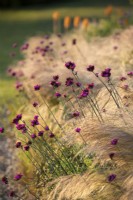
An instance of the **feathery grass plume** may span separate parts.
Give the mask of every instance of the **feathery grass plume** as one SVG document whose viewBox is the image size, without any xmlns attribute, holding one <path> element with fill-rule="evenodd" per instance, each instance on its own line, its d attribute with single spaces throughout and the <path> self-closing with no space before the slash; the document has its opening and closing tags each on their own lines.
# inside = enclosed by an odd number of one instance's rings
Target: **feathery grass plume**
<svg viewBox="0 0 133 200">
<path fill-rule="evenodd" d="M 111 5 L 107 6 L 104 10 L 105 17 L 106 16 L 110 16 L 112 14 L 113 10 L 113 6 Z"/>
<path fill-rule="evenodd" d="M 88 18 L 84 18 L 82 21 L 82 28 L 83 30 L 87 30 L 87 29 L 89 25 L 89 19 Z"/>
<path fill-rule="evenodd" d="M 71 20 L 70 16 L 66 16 L 64 19 L 64 26 L 65 30 L 68 30 L 70 26 L 71 22 Z"/>
<path fill-rule="evenodd" d="M 59 25 L 60 13 L 58 11 L 54 11 L 56 12 L 53 12 L 52 16 L 53 20 L 53 31 L 54 33 L 58 33 L 59 31 Z"/>
<path fill-rule="evenodd" d="M 80 16 L 75 16 L 73 20 L 73 24 L 74 28 L 78 28 L 80 24 Z"/>
</svg>

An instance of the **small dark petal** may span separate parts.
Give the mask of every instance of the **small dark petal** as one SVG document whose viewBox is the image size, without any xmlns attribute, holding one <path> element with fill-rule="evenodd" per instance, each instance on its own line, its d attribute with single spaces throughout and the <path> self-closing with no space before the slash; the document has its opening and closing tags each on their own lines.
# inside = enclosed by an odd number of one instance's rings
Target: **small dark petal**
<svg viewBox="0 0 133 200">
<path fill-rule="evenodd" d="M 53 80 L 57 81 L 59 78 L 58 74 L 57 76 L 56 74 L 54 77 L 53 75 Z"/>
<path fill-rule="evenodd" d="M 112 145 L 117 145 L 118 141 L 118 139 L 113 139 L 111 142 Z"/>
<path fill-rule="evenodd" d="M 74 118 L 75 117 L 79 117 L 80 113 L 77 111 L 72 114 Z"/>
<path fill-rule="evenodd" d="M 79 133 L 81 130 L 81 128 L 76 128 L 75 131 Z"/>
<path fill-rule="evenodd" d="M 32 143 L 33 142 L 29 141 L 28 140 L 27 145 L 31 145 Z"/>
<path fill-rule="evenodd" d="M 16 148 L 20 148 L 22 146 L 21 142 L 16 142 L 16 146 L 15 144 Z"/>
<path fill-rule="evenodd" d="M 28 146 L 30 145 L 27 145 L 23 147 L 25 151 L 28 151 L 30 147 Z"/>
<path fill-rule="evenodd" d="M 82 84 L 79 82 L 77 82 L 76 85 L 77 87 L 81 87 Z"/>
<path fill-rule="evenodd" d="M 130 77 L 132 77 L 133 75 L 133 71 L 129 72 L 126 74 Z"/>
<path fill-rule="evenodd" d="M 32 105 L 34 106 L 32 107 L 37 107 L 38 105 L 37 101 L 36 103 L 35 101 Z"/>
<path fill-rule="evenodd" d="M 87 67 L 87 71 L 93 72 L 95 68 L 94 65 L 90 65 Z"/>
<path fill-rule="evenodd" d="M 40 90 L 41 85 L 40 87 L 40 85 L 35 85 L 34 88 L 35 91 Z"/>
<path fill-rule="evenodd" d="M 19 173 L 14 176 L 14 180 L 18 181 L 19 180 L 21 179 L 23 175 Z"/>
<path fill-rule="evenodd" d="M 122 76 L 121 78 L 120 76 L 120 81 L 124 81 L 128 78 Z"/>
<path fill-rule="evenodd" d="M 47 126 L 45 126 L 45 130 L 48 131 L 49 131 L 49 127 Z"/>
<path fill-rule="evenodd" d="M 45 131 L 39 131 L 38 134 L 38 136 L 43 136 L 44 132 Z"/>
<path fill-rule="evenodd" d="M 65 67 L 73 71 L 74 71 L 74 70 L 76 66 L 74 62 L 68 61 L 70 62 L 66 62 L 65 65 Z"/>
<path fill-rule="evenodd" d="M 55 137 L 56 136 L 52 133 L 50 133 L 49 136 L 51 138 Z"/>
<path fill-rule="evenodd" d="M 10 191 L 9 193 L 9 197 L 15 197 L 15 191 Z"/>
<path fill-rule="evenodd" d="M 58 92 L 56 92 L 55 95 L 57 98 L 61 97 L 61 94 Z"/>
<path fill-rule="evenodd" d="M 0 127 L 0 133 L 4 133 L 4 128 L 2 127 Z"/>
<path fill-rule="evenodd" d="M 4 184 L 8 184 L 8 180 L 6 176 L 3 176 L 1 180 Z"/>
<path fill-rule="evenodd" d="M 113 159 L 115 154 L 116 153 L 110 153 L 109 155 L 110 159 Z"/>
<path fill-rule="evenodd" d="M 34 139 L 37 137 L 36 134 L 31 134 L 31 138 Z"/>
<path fill-rule="evenodd" d="M 73 45 L 76 45 L 77 41 L 76 39 L 73 39 L 72 42 Z"/>
<path fill-rule="evenodd" d="M 116 174 L 112 174 L 108 176 L 108 181 L 111 182 L 116 179 Z"/>
</svg>

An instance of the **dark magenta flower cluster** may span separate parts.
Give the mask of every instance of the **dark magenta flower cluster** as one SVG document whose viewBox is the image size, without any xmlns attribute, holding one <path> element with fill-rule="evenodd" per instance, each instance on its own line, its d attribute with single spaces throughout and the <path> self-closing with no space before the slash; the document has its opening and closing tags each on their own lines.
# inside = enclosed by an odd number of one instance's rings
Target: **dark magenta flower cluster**
<svg viewBox="0 0 133 200">
<path fill-rule="evenodd" d="M 111 75 L 111 68 L 106 68 L 105 70 L 101 72 L 101 76 L 107 78 L 109 78 Z"/>
<path fill-rule="evenodd" d="M 65 65 L 66 68 L 72 70 L 73 72 L 76 66 L 74 62 L 68 61 L 70 62 L 66 62 Z"/>
</svg>

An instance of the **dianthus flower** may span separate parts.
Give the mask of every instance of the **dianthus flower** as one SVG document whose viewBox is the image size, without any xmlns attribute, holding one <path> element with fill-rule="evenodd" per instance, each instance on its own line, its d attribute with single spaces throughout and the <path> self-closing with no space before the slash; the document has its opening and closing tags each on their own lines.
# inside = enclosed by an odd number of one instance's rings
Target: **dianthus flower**
<svg viewBox="0 0 133 200">
<path fill-rule="evenodd" d="M 68 61 L 70 62 L 66 62 L 65 65 L 65 67 L 73 71 L 74 71 L 74 70 L 76 66 L 74 62 Z"/>
<path fill-rule="evenodd" d="M 73 78 L 69 77 L 66 79 L 65 85 L 68 86 L 70 86 L 74 84 L 74 82 Z"/>
<path fill-rule="evenodd" d="M 19 180 L 21 179 L 23 175 L 19 173 L 14 176 L 14 180 L 18 181 Z"/>
<path fill-rule="evenodd" d="M 87 71 L 93 72 L 95 68 L 94 65 L 90 65 L 87 67 Z"/>
</svg>

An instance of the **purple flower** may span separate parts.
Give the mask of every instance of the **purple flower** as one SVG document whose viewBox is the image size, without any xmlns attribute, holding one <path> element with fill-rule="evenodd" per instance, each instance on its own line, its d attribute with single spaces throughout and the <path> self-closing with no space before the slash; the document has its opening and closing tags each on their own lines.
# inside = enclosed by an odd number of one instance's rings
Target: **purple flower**
<svg viewBox="0 0 133 200">
<path fill-rule="evenodd" d="M 116 176 L 116 174 L 112 174 L 108 176 L 108 181 L 111 182 L 114 180 L 115 180 Z"/>
<path fill-rule="evenodd" d="M 57 76 L 56 74 L 54 77 L 53 75 L 53 80 L 57 81 L 59 78 L 58 74 Z"/>
<path fill-rule="evenodd" d="M 31 126 L 33 126 L 33 127 L 37 125 L 39 125 L 38 117 L 40 116 L 36 115 L 35 115 L 33 120 L 31 120 Z"/>
<path fill-rule="evenodd" d="M 82 84 L 79 82 L 77 82 L 76 85 L 77 87 L 81 87 Z"/>
<path fill-rule="evenodd" d="M 117 145 L 118 141 L 118 139 L 113 139 L 111 142 L 112 145 Z"/>
<path fill-rule="evenodd" d="M 26 145 L 23 147 L 25 151 L 28 151 L 30 147 L 29 145 Z"/>
<path fill-rule="evenodd" d="M 89 90 L 87 89 L 85 89 L 81 92 L 80 97 L 87 97 L 89 94 Z"/>
<path fill-rule="evenodd" d="M 15 143 L 16 148 L 20 148 L 22 145 L 20 144 L 22 143 L 18 141 L 17 143 L 16 141 L 16 145 Z"/>
<path fill-rule="evenodd" d="M 18 89 L 22 88 L 23 84 L 18 82 L 17 84 L 16 82 L 16 89 Z"/>
<path fill-rule="evenodd" d="M 14 176 L 14 180 L 17 181 L 21 179 L 23 175 L 19 173 Z"/>
<path fill-rule="evenodd" d="M 90 65 L 87 67 L 87 71 L 93 72 L 95 68 L 94 65 Z"/>
<path fill-rule="evenodd" d="M 82 128 L 76 128 L 75 131 L 79 133 L 80 133 L 81 129 Z"/>
<path fill-rule="evenodd" d="M 11 197 L 15 197 L 15 191 L 10 191 L 8 196 Z"/>
<path fill-rule="evenodd" d="M 69 77 L 66 79 L 65 85 L 68 86 L 70 86 L 74 84 L 74 82 L 73 78 Z"/>
<path fill-rule="evenodd" d="M 120 76 L 120 81 L 124 81 L 128 78 L 122 76 L 121 78 Z"/>
<path fill-rule="evenodd" d="M 27 50 L 29 46 L 29 45 L 30 44 L 26 43 L 22 45 L 20 49 L 22 51 Z"/>
<path fill-rule="evenodd" d="M 34 139 L 36 138 L 36 134 L 32 133 L 34 134 L 31 134 L 31 138 Z"/>
<path fill-rule="evenodd" d="M 22 130 L 22 133 L 25 133 L 27 130 L 26 126 L 24 125 L 26 124 L 16 124 L 17 131 L 18 130 Z"/>
<path fill-rule="evenodd" d="M 73 39 L 72 42 L 73 45 L 76 45 L 77 41 L 76 39 Z"/>
<path fill-rule="evenodd" d="M 110 153 L 109 156 L 111 160 L 112 160 L 115 154 L 116 153 Z"/>
<path fill-rule="evenodd" d="M 8 180 L 6 176 L 3 176 L 1 180 L 4 184 L 8 184 Z"/>
<path fill-rule="evenodd" d="M 88 88 L 91 89 L 95 88 L 94 87 L 94 83 L 90 83 L 89 85 L 88 83 Z"/>
<path fill-rule="evenodd" d="M 50 83 L 52 86 L 56 88 L 60 86 L 61 84 L 62 83 L 54 80 L 53 79 Z"/>
<path fill-rule="evenodd" d="M 111 71 L 110 73 L 111 69 L 112 68 L 109 68 L 105 69 L 105 70 L 101 72 L 101 76 L 107 78 L 109 78 L 111 75 Z"/>
<path fill-rule="evenodd" d="M 18 123 L 22 118 L 22 114 L 18 114 L 13 120 L 14 125 L 15 124 L 19 124 Z"/>
<path fill-rule="evenodd" d="M 4 133 L 4 128 L 2 127 L 0 127 L 0 133 Z"/>
<path fill-rule="evenodd" d="M 36 103 L 35 101 L 32 105 L 34 106 L 32 107 L 37 107 L 38 105 L 37 101 Z"/>
<path fill-rule="evenodd" d="M 58 92 L 56 92 L 55 95 L 57 98 L 61 97 L 61 94 Z"/>
<path fill-rule="evenodd" d="M 35 91 L 41 90 L 40 89 L 41 86 L 39 85 L 35 85 L 34 88 Z"/>
<path fill-rule="evenodd" d="M 45 126 L 45 130 L 48 131 L 49 131 L 49 127 L 47 126 Z"/>
<path fill-rule="evenodd" d="M 74 70 L 76 66 L 74 62 L 68 61 L 70 62 L 66 62 L 65 65 L 65 67 L 73 71 L 74 71 Z"/>
<path fill-rule="evenodd" d="M 45 131 L 39 131 L 38 134 L 38 136 L 43 136 L 44 132 Z"/>
<path fill-rule="evenodd" d="M 51 138 L 55 137 L 56 136 L 52 133 L 50 133 L 49 136 Z"/>
<path fill-rule="evenodd" d="M 129 72 L 126 74 L 130 77 L 132 77 L 133 75 L 133 71 Z"/>
<path fill-rule="evenodd" d="M 79 117 L 80 113 L 77 111 L 75 111 L 72 115 L 74 116 L 72 117 L 76 117 L 74 118 Z"/>
<path fill-rule="evenodd" d="M 122 87 L 124 90 L 128 90 L 129 86 L 127 85 L 123 85 Z"/>
</svg>

